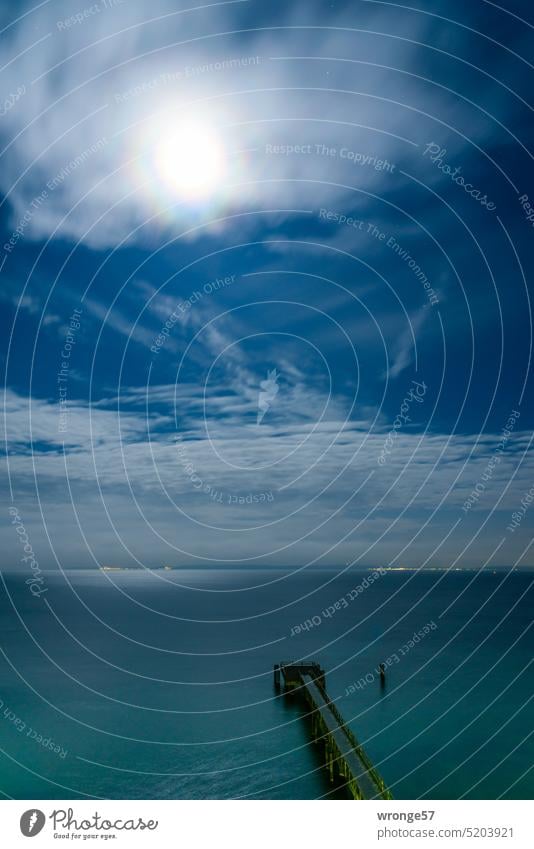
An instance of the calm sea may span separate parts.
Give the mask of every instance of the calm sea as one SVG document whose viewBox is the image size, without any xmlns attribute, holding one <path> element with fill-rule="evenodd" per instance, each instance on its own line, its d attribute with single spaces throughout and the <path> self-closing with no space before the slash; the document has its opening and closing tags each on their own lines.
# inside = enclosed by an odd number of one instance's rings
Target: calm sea
<svg viewBox="0 0 534 849">
<path fill-rule="evenodd" d="M 534 591 L 532 573 L 388 572 L 382 575 L 362 571 L 182 569 L 169 572 L 45 572 L 46 593 L 35 599 L 21 576 L 5 572 L 0 583 L 0 791 L 12 798 L 330 798 L 330 792 L 298 704 L 274 696 L 272 664 L 285 659 L 312 658 L 327 670 L 327 689 L 397 798 L 531 798 L 534 788 L 532 721 L 534 680 L 532 672 Z M 374 670 L 381 661 L 387 664 L 387 684 L 382 688 Z"/>
</svg>

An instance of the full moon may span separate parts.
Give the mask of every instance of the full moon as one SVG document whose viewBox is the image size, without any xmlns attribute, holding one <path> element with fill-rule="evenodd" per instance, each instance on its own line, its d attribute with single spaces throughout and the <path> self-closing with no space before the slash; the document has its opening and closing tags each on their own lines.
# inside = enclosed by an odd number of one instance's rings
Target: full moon
<svg viewBox="0 0 534 849">
<path fill-rule="evenodd" d="M 169 130 L 167 134 L 156 146 L 155 158 L 157 171 L 164 182 L 186 199 L 200 199 L 214 192 L 222 179 L 224 171 L 224 159 L 223 148 L 214 132 L 208 126 L 192 122 L 185 122 Z"/>
</svg>

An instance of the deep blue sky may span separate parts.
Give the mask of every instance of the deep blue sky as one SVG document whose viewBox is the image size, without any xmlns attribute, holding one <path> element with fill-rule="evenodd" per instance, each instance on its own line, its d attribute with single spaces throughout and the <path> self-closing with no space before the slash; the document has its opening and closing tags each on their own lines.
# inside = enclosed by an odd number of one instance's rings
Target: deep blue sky
<svg viewBox="0 0 534 849">
<path fill-rule="evenodd" d="M 513 532 L 508 527 L 533 482 L 530 442 L 534 423 L 530 366 L 533 226 L 523 196 L 534 206 L 532 103 L 534 18 L 528 2 L 421 2 L 408 9 L 385 2 L 220 3 L 186 13 L 170 1 L 76 4 L 51 0 L 40 5 L 4 3 L 1 8 L 2 92 L 0 193 L 2 361 L 5 369 L 6 471 L 1 493 L 18 508 L 41 566 L 145 565 L 232 562 L 275 565 L 316 563 L 424 566 L 533 565 L 529 503 Z M 163 179 L 155 164 L 156 149 L 193 116 L 224 151 L 225 168 L 202 200 L 193 201 Z M 21 567 L 18 539 L 5 510 L 2 568 Z M 82 311 L 72 331 L 69 364 L 57 383 L 72 311 Z M 175 319 L 163 346 L 155 341 L 174 311 Z M 256 425 L 261 391 L 267 392 L 267 410 Z M 277 392 L 264 383 L 275 368 Z M 515 410 L 513 432 L 501 433 Z"/>
</svg>

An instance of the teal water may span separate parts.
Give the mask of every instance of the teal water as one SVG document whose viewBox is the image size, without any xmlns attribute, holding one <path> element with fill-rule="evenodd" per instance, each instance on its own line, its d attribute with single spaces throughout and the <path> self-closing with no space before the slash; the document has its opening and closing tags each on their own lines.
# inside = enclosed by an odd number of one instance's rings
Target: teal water
<svg viewBox="0 0 534 849">
<path fill-rule="evenodd" d="M 363 589 L 364 571 L 306 570 L 300 571 L 203 569 L 151 573 L 74 571 L 46 574 L 46 594 L 33 598 L 22 576 L 4 572 L 0 586 L 0 792 L 11 798 L 329 798 L 330 791 L 298 706 L 274 695 L 271 670 L 276 661 L 309 657 L 326 667 L 328 691 L 379 769 L 396 798 L 532 798 L 534 784 L 532 728 L 533 576 L 527 573 L 388 572 Z M 385 689 L 373 671 L 381 660 L 389 662 Z M 424 633 L 411 647 L 409 641 L 418 630 Z M 316 624 L 296 631 L 308 619 Z"/>
</svg>

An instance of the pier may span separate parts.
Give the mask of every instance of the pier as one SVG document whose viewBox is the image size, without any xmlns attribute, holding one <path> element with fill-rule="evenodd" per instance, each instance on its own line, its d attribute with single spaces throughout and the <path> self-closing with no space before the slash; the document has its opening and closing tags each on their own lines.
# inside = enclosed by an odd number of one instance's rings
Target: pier
<svg viewBox="0 0 534 849">
<path fill-rule="evenodd" d="M 274 684 L 277 692 L 284 692 L 290 696 L 300 698 L 308 709 L 307 715 L 311 721 L 311 732 L 314 743 L 321 746 L 324 763 L 331 783 L 342 782 L 352 799 L 356 800 L 371 799 L 392 799 L 391 794 L 367 755 L 335 706 L 327 696 L 324 670 L 316 663 L 282 662 L 274 666 Z"/>
</svg>

